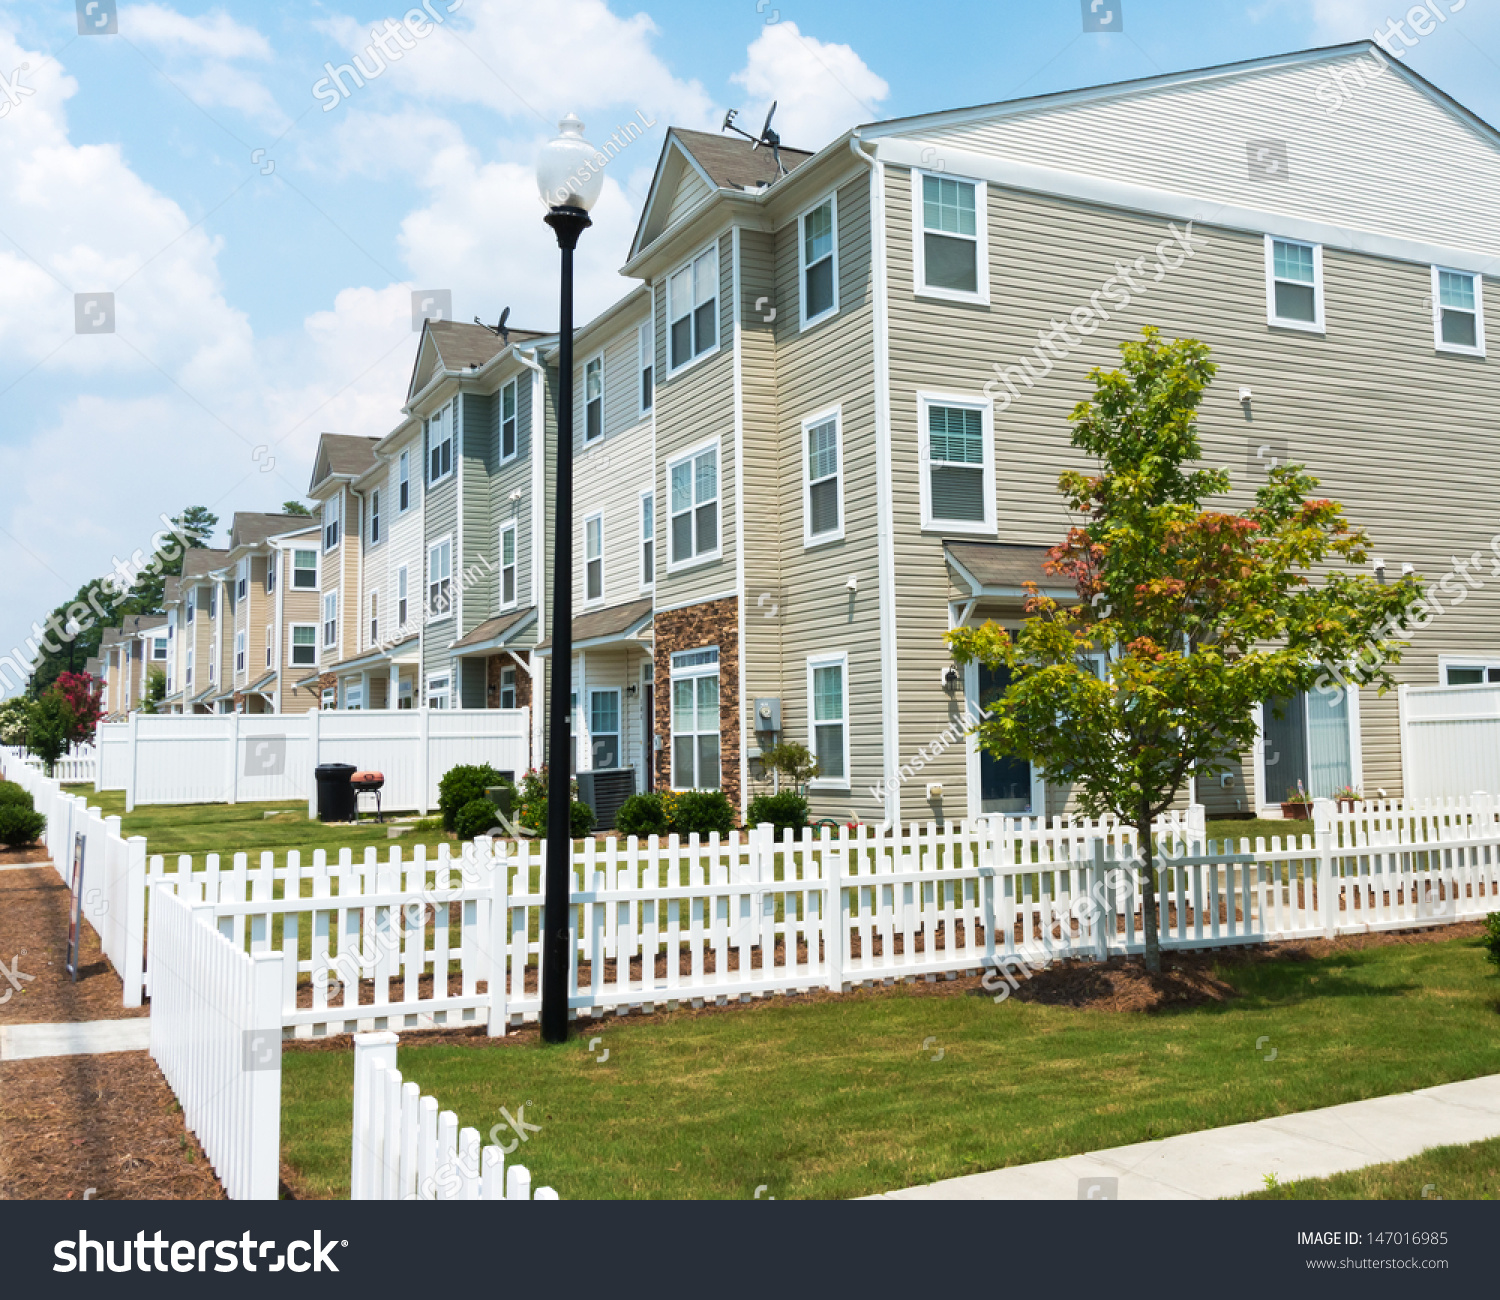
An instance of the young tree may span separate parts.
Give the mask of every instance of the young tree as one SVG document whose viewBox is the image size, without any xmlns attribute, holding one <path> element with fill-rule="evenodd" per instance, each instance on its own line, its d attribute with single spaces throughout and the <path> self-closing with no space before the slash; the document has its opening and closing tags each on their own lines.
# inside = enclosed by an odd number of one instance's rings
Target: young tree
<svg viewBox="0 0 1500 1300">
<path fill-rule="evenodd" d="M 1152 820 L 1172 804 L 1192 776 L 1211 777 L 1255 744 L 1254 705 L 1309 690 L 1324 671 L 1374 647 L 1378 665 L 1371 678 L 1384 691 L 1392 684 L 1387 667 L 1399 660 L 1405 614 L 1422 592 L 1415 576 L 1387 585 L 1348 568 L 1365 562 L 1368 538 L 1349 524 L 1339 503 L 1309 496 L 1318 482 L 1299 465 L 1276 467 L 1243 514 L 1206 509 L 1201 502 L 1230 490 L 1227 471 L 1191 467 L 1202 455 L 1194 414 L 1215 370 L 1206 345 L 1190 338 L 1163 343 L 1156 328 L 1146 327 L 1143 339 L 1121 343 L 1122 369 L 1089 372 L 1095 395 L 1072 410 L 1072 443 L 1098 461 L 1097 473 L 1065 472 L 1058 484 L 1071 509 L 1086 519 L 1050 552 L 1045 568 L 1076 586 L 1077 604 L 1060 605 L 1029 583 L 1028 618 L 1014 638 L 993 623 L 948 634 L 956 659 L 1010 668 L 1010 685 L 976 733 L 990 753 L 1027 758 L 1051 781 L 1072 785 L 1087 815 L 1113 814 L 1136 828 L 1141 856 L 1146 967 L 1160 970 Z M 1092 667 L 1102 652 L 1108 661 L 1102 677 Z"/>
<path fill-rule="evenodd" d="M 50 690 L 31 703 L 28 715 L 27 748 L 42 760 L 48 775 L 52 775 L 55 763 L 67 752 L 76 722 L 67 699 L 58 690 Z"/>
<path fill-rule="evenodd" d="M 150 666 L 146 674 L 146 688 L 142 706 L 142 712 L 153 714 L 159 712 L 158 704 L 166 697 L 166 674 L 164 669 L 159 666 Z"/>
<path fill-rule="evenodd" d="M 60 674 L 52 688 L 66 699 L 73 716 L 73 726 L 68 737 L 70 744 L 85 744 L 92 740 L 98 723 L 102 715 L 102 680 L 85 673 L 65 673 Z"/>
<path fill-rule="evenodd" d="M 30 702 L 25 696 L 15 695 L 0 701 L 0 744 L 12 747 L 22 747 L 26 744 Z"/>
</svg>

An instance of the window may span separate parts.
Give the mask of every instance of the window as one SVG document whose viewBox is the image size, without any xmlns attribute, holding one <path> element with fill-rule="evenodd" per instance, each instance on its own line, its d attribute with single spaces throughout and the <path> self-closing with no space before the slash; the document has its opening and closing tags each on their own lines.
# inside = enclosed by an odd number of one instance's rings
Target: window
<svg viewBox="0 0 1500 1300">
<path fill-rule="evenodd" d="M 454 404 L 449 403 L 428 420 L 428 483 L 436 483 L 452 472 L 452 452 Z"/>
<path fill-rule="evenodd" d="M 409 709 L 413 707 L 413 698 L 414 684 L 412 680 L 407 678 L 403 678 L 399 681 L 397 707 L 399 709 Z"/>
<path fill-rule="evenodd" d="M 668 302 L 670 369 L 674 371 L 717 347 L 717 289 L 718 271 L 716 246 L 712 246 L 668 279 Z"/>
<path fill-rule="evenodd" d="M 379 642 L 378 599 L 378 592 L 372 592 L 370 596 L 369 619 L 369 643 L 371 647 L 377 646 Z"/>
<path fill-rule="evenodd" d="M 639 411 L 642 417 L 651 412 L 654 406 L 654 353 L 653 320 L 648 320 L 639 326 L 637 343 L 638 349 L 639 389 L 638 393 Z"/>
<path fill-rule="evenodd" d="M 679 789 L 718 789 L 720 784 L 719 681 L 719 653 L 717 647 L 674 653 L 671 658 L 671 727 L 672 741 L 671 770 L 673 787 Z"/>
<path fill-rule="evenodd" d="M 431 709 L 448 709 L 450 702 L 450 675 L 446 674 L 433 675 L 428 678 L 427 699 L 427 707 Z"/>
<path fill-rule="evenodd" d="M 924 527 L 971 532 L 993 532 L 995 489 L 990 405 L 936 396 L 920 396 L 919 401 L 924 438 L 922 452 L 925 463 L 921 482 Z"/>
<path fill-rule="evenodd" d="M 1268 701 L 1261 709 L 1262 744 L 1259 759 L 1262 774 L 1261 799 L 1267 805 L 1279 804 L 1297 791 L 1299 784 L 1312 798 L 1329 798 L 1342 788 L 1359 784 L 1358 749 L 1352 728 L 1357 711 L 1351 708 L 1358 694 L 1354 690 L 1334 689 L 1299 694 L 1293 698 Z"/>
<path fill-rule="evenodd" d="M 265 668 L 271 668 L 273 664 L 274 630 L 272 625 L 267 625 L 265 629 L 264 647 L 265 655 Z"/>
<path fill-rule="evenodd" d="M 210 596 L 209 615 L 211 619 L 217 619 L 217 598 L 218 586 L 216 582 L 210 589 Z"/>
<path fill-rule="evenodd" d="M 314 589 L 318 588 L 317 563 L 317 554 L 315 550 L 298 550 L 293 551 L 293 589 Z"/>
<path fill-rule="evenodd" d="M 1487 660 L 1482 658 L 1466 659 L 1452 659 L 1440 656 L 1441 683 L 1450 686 L 1500 684 L 1500 660 Z"/>
<path fill-rule="evenodd" d="M 192 624 L 195 620 L 196 612 L 196 589 L 189 589 L 186 601 L 186 620 L 188 624 Z"/>
<path fill-rule="evenodd" d="M 517 528 L 514 522 L 503 526 L 500 532 L 500 604 L 502 609 L 514 606 L 517 600 L 517 563 L 516 550 Z"/>
<path fill-rule="evenodd" d="M 643 591 L 652 589 L 654 582 L 654 493 L 649 490 L 640 493 L 640 587 Z"/>
<path fill-rule="evenodd" d="M 344 708 L 351 710 L 363 710 L 363 683 L 357 684 L 350 683 L 344 687 Z"/>
<path fill-rule="evenodd" d="M 805 447 L 804 516 L 804 542 L 806 546 L 843 537 L 840 482 L 841 445 L 840 411 L 835 411 L 814 416 L 803 422 Z"/>
<path fill-rule="evenodd" d="M 918 293 L 960 301 L 988 303 L 988 273 L 985 252 L 986 230 L 985 186 L 979 182 L 917 172 L 913 173 L 915 226 L 914 237 L 915 286 Z"/>
<path fill-rule="evenodd" d="M 338 591 L 324 593 L 323 600 L 323 644 L 326 649 L 336 646 L 338 641 Z"/>
<path fill-rule="evenodd" d="M 516 709 L 516 670 L 513 666 L 501 669 L 501 675 L 499 697 L 499 707 L 503 709 Z"/>
<path fill-rule="evenodd" d="M 246 632 L 242 630 L 235 633 L 234 648 L 235 673 L 243 673 L 246 666 Z"/>
<path fill-rule="evenodd" d="M 518 394 L 517 383 L 513 380 L 501 389 L 500 458 L 502 462 L 513 458 L 518 453 Z"/>
<path fill-rule="evenodd" d="M 1485 349 L 1483 323 L 1482 280 L 1478 275 L 1433 267 L 1432 272 L 1435 342 L 1437 350 L 1482 355 Z"/>
<path fill-rule="evenodd" d="M 397 622 L 399 628 L 404 628 L 408 620 L 407 600 L 408 596 L 408 567 L 404 565 L 397 570 L 398 600 Z"/>
<path fill-rule="evenodd" d="M 680 564 L 716 555 L 719 549 L 718 510 L 717 447 L 709 447 L 668 466 L 670 517 L 671 564 Z"/>
<path fill-rule="evenodd" d="M 591 442 L 602 436 L 603 429 L 602 424 L 603 391 L 602 380 L 602 355 L 592 359 L 586 363 L 584 374 L 584 400 L 585 414 L 584 437 L 585 442 Z"/>
<path fill-rule="evenodd" d="M 237 602 L 246 599 L 248 586 L 249 562 L 248 558 L 243 558 L 236 563 L 235 598 Z"/>
<path fill-rule="evenodd" d="M 187 650 L 185 673 L 185 689 L 191 693 L 194 683 L 195 647 L 190 644 Z"/>
<path fill-rule="evenodd" d="M 1268 321 L 1274 325 L 1316 331 L 1324 329 L 1322 282 L 1322 251 L 1320 246 L 1281 240 L 1266 236 L 1266 265 L 1268 285 Z"/>
<path fill-rule="evenodd" d="M 332 710 L 337 708 L 337 692 L 336 687 L 325 687 L 321 693 L 321 708 L 324 710 Z"/>
<path fill-rule="evenodd" d="M 291 662 L 293 667 L 315 666 L 318 662 L 317 643 L 317 628 L 312 625 L 293 625 L 291 629 Z"/>
<path fill-rule="evenodd" d="M 276 576 L 280 552 L 273 550 L 266 558 L 266 563 L 264 583 L 264 589 L 268 594 L 275 592 Z"/>
<path fill-rule="evenodd" d="M 405 513 L 410 507 L 410 476 L 409 451 L 404 450 L 399 454 L 398 467 L 398 513 Z"/>
<path fill-rule="evenodd" d="M 165 661 L 167 658 L 168 640 L 166 637 L 154 637 L 152 644 L 152 659 L 158 661 Z"/>
<path fill-rule="evenodd" d="M 370 540 L 373 545 L 380 541 L 380 493 L 377 488 L 371 491 L 370 504 Z"/>
<path fill-rule="evenodd" d="M 809 746 L 817 760 L 819 775 L 811 784 L 815 786 L 848 788 L 849 782 L 849 736 L 846 687 L 847 655 L 839 654 L 808 658 L 808 682 L 810 727 Z"/>
<path fill-rule="evenodd" d="M 322 510 L 323 532 L 323 548 L 325 552 L 332 550 L 338 545 L 341 537 L 341 494 L 330 498 L 323 504 Z"/>
<path fill-rule="evenodd" d="M 428 596 L 427 603 L 429 620 L 435 620 L 447 617 L 451 610 L 451 579 L 452 557 L 451 539 L 445 539 L 429 547 L 427 569 Z"/>
<path fill-rule="evenodd" d="M 800 220 L 799 254 L 801 259 L 801 327 L 806 327 L 837 311 L 838 305 L 836 256 L 836 200 L 831 196 L 825 202 L 803 215 Z"/>
<path fill-rule="evenodd" d="M 590 690 L 590 717 L 591 769 L 614 768 L 620 766 L 620 691 L 615 688 Z"/>
<path fill-rule="evenodd" d="M 596 514 L 587 518 L 584 523 L 585 602 L 601 601 L 603 594 L 602 515 Z"/>
</svg>

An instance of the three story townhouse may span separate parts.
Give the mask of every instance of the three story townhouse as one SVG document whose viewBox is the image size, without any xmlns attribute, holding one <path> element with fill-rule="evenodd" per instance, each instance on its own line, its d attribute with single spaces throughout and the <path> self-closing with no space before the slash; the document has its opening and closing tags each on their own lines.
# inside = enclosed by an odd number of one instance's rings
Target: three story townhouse
<svg viewBox="0 0 1500 1300">
<path fill-rule="evenodd" d="M 210 576 L 225 563 L 228 552 L 217 548 L 191 548 L 184 555 L 182 572 L 176 588 L 175 603 L 179 631 L 176 637 L 180 687 L 180 711 L 184 713 L 206 713 L 215 711 L 209 702 L 218 691 L 219 676 L 214 666 L 213 655 L 216 639 L 214 626 L 217 607 L 217 581 Z M 169 614 L 175 606 L 169 601 Z"/>
<path fill-rule="evenodd" d="M 153 668 L 165 672 L 168 649 L 167 624 L 162 615 L 129 615 L 124 617 L 120 626 L 106 629 L 101 637 L 100 656 L 103 666 L 104 688 L 102 702 L 106 720 L 123 719 L 143 706 L 148 697 L 150 675 Z"/>
</svg>

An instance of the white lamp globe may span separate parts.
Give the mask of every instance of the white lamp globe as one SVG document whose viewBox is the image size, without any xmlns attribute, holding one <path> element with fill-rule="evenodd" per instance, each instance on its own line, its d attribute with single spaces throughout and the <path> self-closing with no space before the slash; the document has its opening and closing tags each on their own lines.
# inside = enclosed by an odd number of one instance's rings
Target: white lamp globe
<svg viewBox="0 0 1500 1300">
<path fill-rule="evenodd" d="M 560 134 L 541 149 L 537 162 L 537 179 L 541 198 L 549 208 L 570 207 L 588 212 L 597 201 L 602 185 L 602 155 L 582 137 L 583 125 L 571 112 L 559 124 Z"/>
</svg>

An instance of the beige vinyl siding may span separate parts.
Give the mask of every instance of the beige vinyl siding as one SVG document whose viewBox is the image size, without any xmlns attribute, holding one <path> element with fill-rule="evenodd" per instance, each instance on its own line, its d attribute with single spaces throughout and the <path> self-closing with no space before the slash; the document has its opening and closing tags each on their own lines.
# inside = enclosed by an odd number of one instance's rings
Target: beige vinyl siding
<svg viewBox="0 0 1500 1300">
<path fill-rule="evenodd" d="M 662 223 L 663 228 L 668 227 L 703 200 L 710 192 L 710 187 L 696 170 L 688 167 L 683 169 L 682 177 L 667 211 L 665 219 Z"/>
<path fill-rule="evenodd" d="M 461 531 L 462 545 L 454 555 L 462 554 L 462 572 L 456 575 L 460 592 L 456 635 L 465 635 L 494 613 L 498 605 L 497 579 L 498 573 L 497 532 L 502 502 L 492 502 L 491 484 L 498 452 L 498 396 L 465 391 L 460 401 L 463 436 L 457 452 L 458 468 L 463 477 Z M 482 701 L 483 683 L 479 691 Z"/>
<path fill-rule="evenodd" d="M 279 631 L 279 676 L 280 710 L 289 713 L 304 713 L 320 700 L 317 688 L 298 690 L 295 683 L 319 670 L 317 666 L 296 666 L 292 664 L 291 629 L 293 625 L 320 624 L 320 592 L 315 589 L 298 589 L 293 586 L 294 549 L 320 549 L 320 531 L 309 531 L 305 537 L 290 538 L 291 550 L 272 552 L 279 560 L 277 582 L 281 597 L 281 623 Z M 317 643 L 320 664 L 324 663 L 320 634 Z"/>
</svg>

